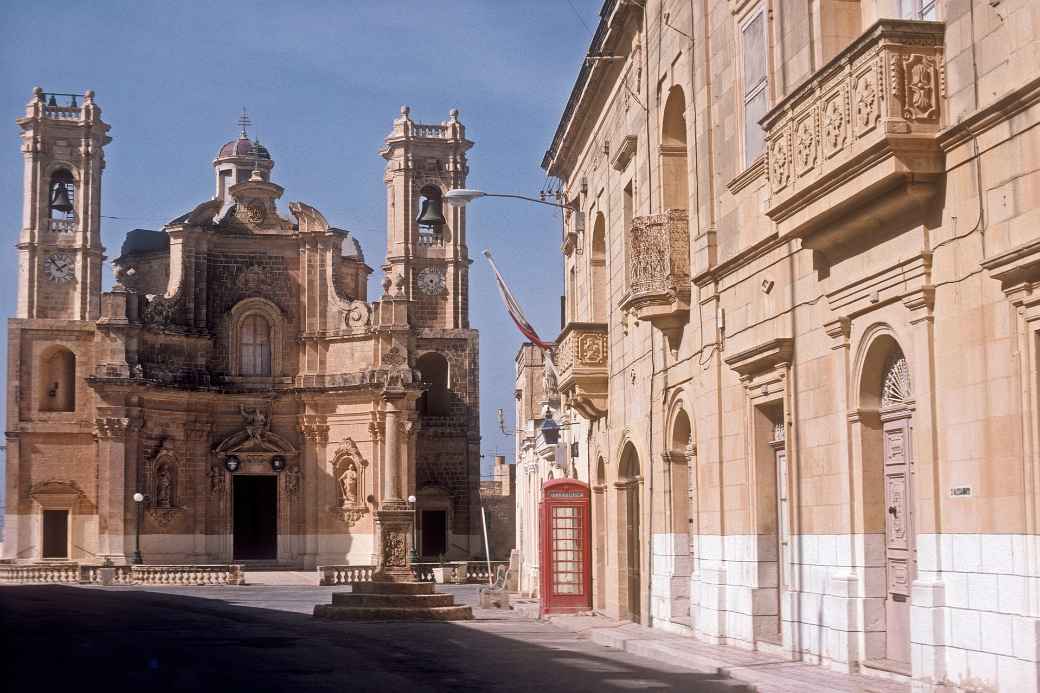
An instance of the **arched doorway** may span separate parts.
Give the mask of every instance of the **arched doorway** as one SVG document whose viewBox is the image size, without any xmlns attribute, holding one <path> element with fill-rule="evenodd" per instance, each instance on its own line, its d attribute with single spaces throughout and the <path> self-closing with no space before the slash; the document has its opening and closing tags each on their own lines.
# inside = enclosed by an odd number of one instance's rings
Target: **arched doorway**
<svg viewBox="0 0 1040 693">
<path fill-rule="evenodd" d="M 695 485 L 693 465 L 694 448 L 691 423 L 686 411 L 680 404 L 673 418 L 671 429 L 670 448 L 665 457 L 667 464 L 669 533 L 673 553 L 669 597 L 669 614 L 670 620 L 687 626 L 691 625 L 690 590 L 689 582 L 692 569 L 692 519 L 691 510 L 694 506 L 693 494 Z"/>
<path fill-rule="evenodd" d="M 618 493 L 618 543 L 619 565 L 619 610 L 621 617 L 629 619 L 637 623 L 641 622 L 641 583 L 640 472 L 640 467 L 638 455 L 632 443 L 627 443 L 622 454 L 618 472 L 618 479 L 615 483 Z"/>
<path fill-rule="evenodd" d="M 916 574 L 916 545 L 914 523 L 913 415 L 914 403 L 908 362 L 900 346 L 890 334 L 882 334 L 871 343 L 864 360 L 860 378 L 860 420 L 863 456 L 863 509 L 864 531 L 877 533 L 883 546 L 886 577 L 885 618 L 885 647 L 883 652 L 867 653 L 874 658 L 881 657 L 902 669 L 910 669 L 910 589 Z"/>
</svg>

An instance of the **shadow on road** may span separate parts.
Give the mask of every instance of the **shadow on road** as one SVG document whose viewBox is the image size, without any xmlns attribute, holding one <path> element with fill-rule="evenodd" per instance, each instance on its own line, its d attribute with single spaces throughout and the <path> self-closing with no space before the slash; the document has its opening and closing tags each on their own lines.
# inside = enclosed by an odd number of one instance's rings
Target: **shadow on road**
<svg viewBox="0 0 1040 693">
<path fill-rule="evenodd" d="M 646 689 L 654 690 L 733 691 L 733 683 L 714 676 L 651 663 L 623 653 L 608 653 L 595 644 L 549 625 L 513 618 L 466 623 L 330 623 L 287 610 L 235 604 L 250 588 L 208 588 L 204 595 L 125 589 L 93 589 L 70 586 L 0 587 L 0 624 L 3 634 L 3 674 L 8 690 L 91 691 L 150 693 L 165 691 L 382 691 L 604 691 Z M 328 591 L 309 592 L 313 603 L 328 602 Z"/>
</svg>

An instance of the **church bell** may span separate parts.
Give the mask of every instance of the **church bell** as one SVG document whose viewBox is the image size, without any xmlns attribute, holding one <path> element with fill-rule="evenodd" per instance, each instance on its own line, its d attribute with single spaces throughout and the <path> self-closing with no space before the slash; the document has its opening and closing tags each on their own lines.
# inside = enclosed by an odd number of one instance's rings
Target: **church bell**
<svg viewBox="0 0 1040 693">
<path fill-rule="evenodd" d="M 446 222 L 442 212 L 442 203 L 440 199 L 426 198 L 422 201 L 421 210 L 416 220 L 419 226 L 431 228 L 443 226 Z"/>
<path fill-rule="evenodd" d="M 51 209 L 67 214 L 73 211 L 73 206 L 67 192 L 66 184 L 58 183 L 55 186 L 50 205 Z"/>
</svg>

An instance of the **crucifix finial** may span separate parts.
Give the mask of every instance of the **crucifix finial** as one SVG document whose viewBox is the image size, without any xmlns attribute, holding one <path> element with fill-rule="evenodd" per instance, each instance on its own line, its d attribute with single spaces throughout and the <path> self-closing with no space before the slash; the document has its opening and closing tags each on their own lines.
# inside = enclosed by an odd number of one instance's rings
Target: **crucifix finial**
<svg viewBox="0 0 1040 693">
<path fill-rule="evenodd" d="M 241 138 L 248 138 L 247 129 L 252 123 L 245 107 L 243 107 L 242 112 L 237 121 L 241 129 Z"/>
</svg>

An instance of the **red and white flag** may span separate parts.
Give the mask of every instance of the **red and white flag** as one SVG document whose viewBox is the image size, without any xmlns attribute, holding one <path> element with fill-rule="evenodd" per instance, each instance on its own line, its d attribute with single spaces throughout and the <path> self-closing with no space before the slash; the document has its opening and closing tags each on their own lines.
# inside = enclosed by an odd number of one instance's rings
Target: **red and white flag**
<svg viewBox="0 0 1040 693">
<path fill-rule="evenodd" d="M 510 316 L 522 334 L 531 342 L 546 352 L 551 352 L 554 344 L 543 341 L 538 335 L 535 329 L 526 318 L 518 302 L 511 292 L 496 265 L 489 250 L 484 250 L 483 254 L 487 259 L 495 275 L 499 292 L 502 299 Z"/>
</svg>

